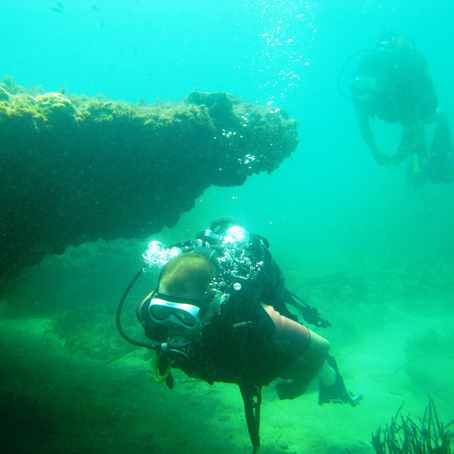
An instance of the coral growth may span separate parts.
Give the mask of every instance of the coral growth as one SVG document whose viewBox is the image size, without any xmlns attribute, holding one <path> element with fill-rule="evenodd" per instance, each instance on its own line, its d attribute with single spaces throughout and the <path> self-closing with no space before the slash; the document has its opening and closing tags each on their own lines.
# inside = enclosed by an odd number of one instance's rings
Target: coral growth
<svg viewBox="0 0 454 454">
<path fill-rule="evenodd" d="M 5 77 L 0 92 L 0 167 L 2 174 L 0 185 L 1 230 L 0 245 L 1 250 L 0 273 L 12 274 L 27 266 L 37 264 L 45 255 L 62 253 L 68 246 L 101 239 L 109 240 L 134 237 L 142 238 L 174 225 L 181 214 L 191 209 L 196 199 L 211 185 L 230 186 L 243 184 L 250 175 L 265 171 L 270 173 L 297 148 L 297 123 L 282 110 L 245 103 L 225 93 L 192 93 L 181 103 L 130 104 L 111 100 L 101 95 L 94 98 L 58 93 L 43 93 L 40 88 L 24 89 Z"/>
</svg>

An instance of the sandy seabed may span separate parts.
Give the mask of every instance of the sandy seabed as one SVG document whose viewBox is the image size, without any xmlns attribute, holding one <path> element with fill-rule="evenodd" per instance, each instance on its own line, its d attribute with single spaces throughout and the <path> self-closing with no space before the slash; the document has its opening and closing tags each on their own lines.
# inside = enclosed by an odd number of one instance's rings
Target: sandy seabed
<svg viewBox="0 0 454 454">
<path fill-rule="evenodd" d="M 12 315 L 3 301 L 0 322 L 0 401 L 2 409 L 1 442 L 4 453 L 145 453 L 166 454 L 251 453 L 240 393 L 236 386 L 225 384 L 210 385 L 187 377 L 175 370 L 175 389 L 154 383 L 151 364 L 154 354 L 137 347 L 113 356 L 109 360 L 95 359 L 76 349 L 54 329 L 55 321 L 52 317 Z M 452 310 L 434 310 L 432 306 L 439 300 L 449 309 L 450 293 L 440 287 L 440 296 L 433 289 L 431 301 L 415 302 L 411 307 L 397 298 L 382 305 L 356 304 L 348 316 L 334 311 L 329 315 L 337 321 L 331 329 L 319 331 L 328 338 L 348 388 L 363 397 L 357 408 L 339 404 L 317 405 L 318 386 L 315 382 L 307 394 L 292 401 L 280 401 L 272 385 L 263 390 L 261 428 L 262 454 L 320 453 L 372 453 L 371 434 L 389 422 L 403 403 L 403 415 L 410 414 L 416 422 L 422 417 L 430 396 L 434 401 L 440 419 L 446 423 L 454 419 L 454 360 L 452 353 L 454 335 Z M 108 336 L 97 334 L 94 326 L 92 340 L 101 352 Z M 111 326 L 111 336 L 117 336 L 113 316 L 104 322 Z M 91 326 L 80 324 L 80 337 L 86 336 Z M 73 327 L 76 334 L 78 329 L 76 318 Z"/>
</svg>

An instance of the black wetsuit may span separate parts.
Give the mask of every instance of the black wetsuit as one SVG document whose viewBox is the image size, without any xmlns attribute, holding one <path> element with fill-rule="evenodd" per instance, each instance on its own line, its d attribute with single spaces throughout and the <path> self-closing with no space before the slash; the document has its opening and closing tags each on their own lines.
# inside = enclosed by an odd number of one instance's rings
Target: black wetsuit
<svg viewBox="0 0 454 454">
<path fill-rule="evenodd" d="M 377 117 L 388 122 L 397 122 L 405 124 L 413 120 L 415 113 L 422 121 L 434 114 L 437 107 L 437 99 L 432 81 L 427 72 L 427 65 L 421 53 L 415 49 L 395 49 L 388 51 L 376 51 L 366 54 L 359 62 L 355 81 L 353 85 L 353 94 L 364 107 L 371 117 Z M 369 84 L 363 82 L 369 80 Z"/>
</svg>

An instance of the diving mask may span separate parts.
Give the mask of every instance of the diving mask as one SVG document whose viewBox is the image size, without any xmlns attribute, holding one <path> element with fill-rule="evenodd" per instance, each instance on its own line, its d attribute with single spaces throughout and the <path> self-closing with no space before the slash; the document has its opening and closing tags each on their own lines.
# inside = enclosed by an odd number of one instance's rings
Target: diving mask
<svg viewBox="0 0 454 454">
<path fill-rule="evenodd" d="M 156 291 L 150 296 L 148 308 L 148 313 L 150 317 L 155 323 L 162 324 L 167 324 L 171 326 L 179 326 L 189 330 L 195 330 L 200 326 L 199 313 L 200 309 L 196 304 L 200 304 L 199 300 L 175 297 L 165 294 Z"/>
</svg>

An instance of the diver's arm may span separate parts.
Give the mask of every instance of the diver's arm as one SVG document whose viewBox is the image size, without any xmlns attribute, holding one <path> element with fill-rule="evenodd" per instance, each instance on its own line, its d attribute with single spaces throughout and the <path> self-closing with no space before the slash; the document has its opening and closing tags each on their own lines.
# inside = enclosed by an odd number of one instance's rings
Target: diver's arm
<svg viewBox="0 0 454 454">
<path fill-rule="evenodd" d="M 360 132 L 365 142 L 378 164 L 383 165 L 389 165 L 391 162 L 391 158 L 378 150 L 370 123 L 369 116 L 367 112 L 358 100 L 354 101 L 355 112 L 359 126 Z"/>
</svg>

